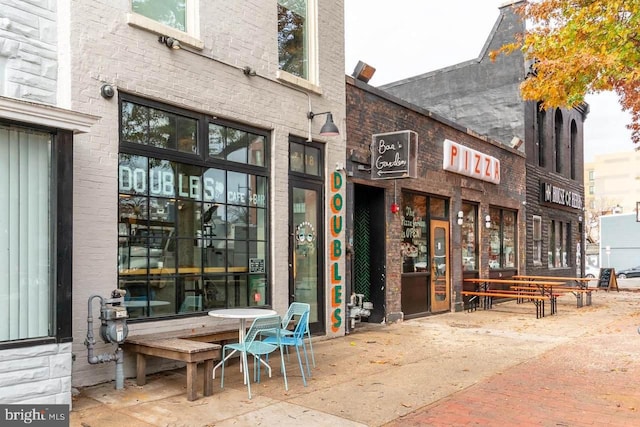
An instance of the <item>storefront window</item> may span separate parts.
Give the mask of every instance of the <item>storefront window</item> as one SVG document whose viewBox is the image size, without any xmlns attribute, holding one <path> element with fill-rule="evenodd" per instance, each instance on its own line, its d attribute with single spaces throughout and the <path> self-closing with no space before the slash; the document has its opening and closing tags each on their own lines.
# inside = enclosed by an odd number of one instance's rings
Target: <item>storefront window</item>
<svg viewBox="0 0 640 427">
<path fill-rule="evenodd" d="M 153 317 L 203 311 L 213 308 L 238 307 L 268 303 L 265 292 L 268 238 L 267 213 L 268 181 L 263 167 L 254 168 L 256 173 L 234 170 L 232 162 L 262 167 L 265 163 L 266 136 L 209 122 L 209 135 L 196 140 L 192 153 L 205 152 L 209 156 L 203 160 L 199 155 L 187 164 L 184 157 L 172 158 L 173 146 L 161 145 L 168 150 L 159 152 L 157 143 L 148 155 L 127 153 L 131 125 L 128 120 L 132 110 L 144 111 L 145 106 L 126 101 L 122 105 L 123 138 L 119 158 L 118 180 L 119 184 L 119 241 L 118 266 L 120 287 L 127 290 L 126 302 L 131 317 Z M 162 111 L 159 106 L 147 111 Z M 192 119 L 197 122 L 207 117 Z"/>
<path fill-rule="evenodd" d="M 570 266 L 568 262 L 569 255 L 569 241 L 570 243 L 569 228 L 570 224 L 559 221 L 553 220 L 550 222 L 549 239 L 548 262 L 549 268 L 562 268 Z"/>
<path fill-rule="evenodd" d="M 402 273 L 417 272 L 427 272 L 429 267 L 428 263 L 427 226 L 426 222 L 427 218 L 427 197 L 413 194 L 405 194 L 403 197 L 403 206 L 402 210 L 403 218 L 403 240 L 401 246 L 401 253 L 403 265 Z"/>
<path fill-rule="evenodd" d="M 477 205 L 462 203 L 462 212 L 463 212 L 461 228 L 461 237 L 462 241 L 461 245 L 463 265 L 463 271 L 478 271 L 478 247 L 476 239 L 477 233 L 477 226 L 478 210 Z"/>
<path fill-rule="evenodd" d="M 492 207 L 489 214 L 490 216 L 489 241 L 489 265 L 490 269 L 510 269 L 515 268 L 516 264 L 515 241 L 516 243 L 516 212 Z"/>
<path fill-rule="evenodd" d="M 51 202 L 51 156 L 52 134 L 14 127 L 0 126 L 0 249 L 3 255 L 0 262 L 0 342 L 15 340 L 46 337 L 55 332 L 50 329 L 55 282 L 52 278 L 54 267 L 51 250 L 53 245 Z"/>
</svg>

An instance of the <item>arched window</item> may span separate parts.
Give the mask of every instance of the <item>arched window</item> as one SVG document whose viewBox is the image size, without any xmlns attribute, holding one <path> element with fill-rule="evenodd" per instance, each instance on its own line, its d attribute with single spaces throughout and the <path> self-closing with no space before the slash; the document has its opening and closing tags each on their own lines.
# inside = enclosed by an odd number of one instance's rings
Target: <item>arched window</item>
<svg viewBox="0 0 640 427">
<path fill-rule="evenodd" d="M 537 148 L 538 160 L 538 164 L 541 168 L 545 166 L 545 137 L 544 133 L 546 112 L 542 108 L 542 103 L 538 102 L 536 106 L 537 120 L 538 141 Z"/>
<path fill-rule="evenodd" d="M 563 152 L 562 147 L 563 120 L 563 118 L 560 109 L 557 109 L 555 115 L 554 137 L 555 139 L 555 171 L 562 174 L 562 156 Z"/>
<path fill-rule="evenodd" d="M 577 133 L 577 126 L 575 120 L 572 120 L 571 123 L 570 148 L 570 152 L 571 156 L 570 163 L 571 161 L 571 179 L 576 179 L 576 155 Z"/>
</svg>

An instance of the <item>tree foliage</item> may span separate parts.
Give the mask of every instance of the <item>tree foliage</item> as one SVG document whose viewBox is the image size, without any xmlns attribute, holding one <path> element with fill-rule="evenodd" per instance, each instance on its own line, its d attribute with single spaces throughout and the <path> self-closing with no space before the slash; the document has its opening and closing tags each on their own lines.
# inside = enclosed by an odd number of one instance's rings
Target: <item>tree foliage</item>
<svg viewBox="0 0 640 427">
<path fill-rule="evenodd" d="M 500 53 L 508 54 L 519 48 L 528 59 L 534 61 L 532 71 L 521 85 L 521 94 L 525 100 L 542 101 L 542 108 L 573 107 L 583 102 L 586 94 L 610 91 L 617 93 L 622 109 L 631 113 L 632 121 L 627 127 L 632 130 L 632 139 L 634 143 L 640 142 L 640 0 L 536 0 L 519 5 L 517 12 L 528 22 L 526 32 L 511 43 L 491 53 L 493 60 Z"/>
</svg>

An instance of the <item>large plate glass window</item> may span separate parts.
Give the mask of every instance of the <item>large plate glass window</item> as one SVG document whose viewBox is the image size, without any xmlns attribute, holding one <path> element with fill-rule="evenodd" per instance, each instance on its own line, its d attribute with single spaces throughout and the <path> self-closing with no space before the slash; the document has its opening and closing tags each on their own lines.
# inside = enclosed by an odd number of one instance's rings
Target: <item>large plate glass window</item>
<svg viewBox="0 0 640 427">
<path fill-rule="evenodd" d="M 569 248 L 570 237 L 569 233 L 570 227 L 570 223 L 554 220 L 550 220 L 548 260 L 549 268 L 564 268 L 569 266 L 570 246 Z"/>
<path fill-rule="evenodd" d="M 119 249 L 118 256 L 119 286 L 127 290 L 126 302 L 131 318 L 155 317 L 206 311 L 214 308 L 241 307 L 270 304 L 267 286 L 268 244 L 268 180 L 265 165 L 267 135 L 259 131 L 221 123 L 215 123 L 208 117 L 188 112 L 175 111 L 153 103 L 146 104 L 138 98 L 121 102 L 121 152 L 119 156 Z M 181 145 L 178 135 L 182 135 L 186 141 Z"/>
<path fill-rule="evenodd" d="M 477 227 L 478 209 L 477 205 L 468 203 L 462 203 L 462 215 L 460 227 L 461 228 L 463 271 L 476 271 L 479 269 L 478 264 L 478 245 L 477 238 L 478 234 Z"/>
<path fill-rule="evenodd" d="M 279 69 L 289 74 L 315 83 L 315 73 L 314 69 L 316 65 L 315 52 L 316 31 L 315 26 L 315 14 L 316 0 L 278 0 L 278 39 Z"/>
<path fill-rule="evenodd" d="M 490 217 L 489 240 L 489 265 L 490 269 L 515 269 L 516 263 L 516 254 L 515 250 L 516 234 L 516 212 L 493 207 L 491 207 L 489 213 Z"/>
<path fill-rule="evenodd" d="M 52 245 L 54 241 L 52 230 L 51 195 L 51 162 L 52 138 L 51 134 L 27 129 L 0 125 L 0 250 L 3 255 L 0 259 L 0 331 L 0 342 L 49 336 L 54 331 L 51 327 L 53 320 L 52 313 L 55 283 L 53 279 L 54 269 Z"/>
</svg>

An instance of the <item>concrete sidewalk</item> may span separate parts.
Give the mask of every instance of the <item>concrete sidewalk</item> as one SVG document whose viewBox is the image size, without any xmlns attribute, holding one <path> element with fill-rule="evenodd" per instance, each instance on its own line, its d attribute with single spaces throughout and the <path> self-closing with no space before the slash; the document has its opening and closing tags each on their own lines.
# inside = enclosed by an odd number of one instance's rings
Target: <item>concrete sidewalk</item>
<svg viewBox="0 0 640 427">
<path fill-rule="evenodd" d="M 252 384 L 253 399 L 249 400 L 236 361 L 226 369 L 225 388 L 221 389 L 216 378 L 213 396 L 186 401 L 184 369 L 149 376 L 147 386 L 137 387 L 134 380 L 125 380 L 125 390 L 115 390 L 113 383 L 84 388 L 74 400 L 71 426 L 240 426 L 271 425 L 287 426 L 478 425 L 557 425 L 570 426 L 593 425 L 640 425 L 640 367 L 640 292 L 629 291 L 640 286 L 632 278 L 620 283 L 620 292 L 596 292 L 592 306 L 577 309 L 575 297 L 568 295 L 559 298 L 558 315 L 536 319 L 534 305 L 509 302 L 494 305 L 493 310 L 441 314 L 390 325 L 359 324 L 350 336 L 313 342 L 317 364 L 307 387 L 303 387 L 295 353 L 287 364 L 289 391 L 284 391 L 283 380 L 276 367 L 272 378 L 263 377 L 262 384 Z M 277 357 L 271 360 L 277 366 Z"/>
</svg>

